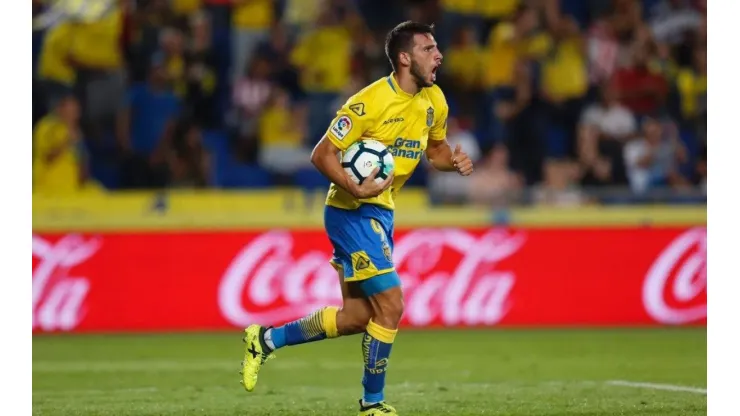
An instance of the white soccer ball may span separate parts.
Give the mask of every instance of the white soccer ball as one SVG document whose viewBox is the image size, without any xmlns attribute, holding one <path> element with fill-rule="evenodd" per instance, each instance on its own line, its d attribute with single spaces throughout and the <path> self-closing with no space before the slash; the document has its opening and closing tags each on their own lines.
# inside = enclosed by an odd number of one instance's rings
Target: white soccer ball
<svg viewBox="0 0 740 416">
<path fill-rule="evenodd" d="M 342 166 L 353 181 L 358 184 L 362 184 L 365 179 L 369 176 L 375 168 L 379 166 L 380 170 L 375 178 L 375 183 L 380 183 L 386 179 L 394 170 L 394 159 L 387 147 L 378 141 L 370 139 L 366 139 L 354 143 L 346 150 L 342 156 Z"/>
</svg>

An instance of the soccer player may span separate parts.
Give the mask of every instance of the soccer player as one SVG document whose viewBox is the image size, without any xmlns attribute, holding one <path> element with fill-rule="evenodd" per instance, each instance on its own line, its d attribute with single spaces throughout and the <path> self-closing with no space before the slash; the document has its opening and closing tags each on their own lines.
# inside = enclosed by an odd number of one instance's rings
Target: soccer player
<svg viewBox="0 0 740 416">
<path fill-rule="evenodd" d="M 383 415 L 397 415 L 396 410 L 385 402 L 384 391 L 386 369 L 404 307 L 400 277 L 395 270 L 392 259 L 394 216 L 394 199 L 425 154 L 432 166 L 440 171 L 456 171 L 465 177 L 473 172 L 472 162 L 459 146 L 453 151 L 446 140 L 448 106 L 441 90 L 435 83 L 437 70 L 443 59 L 433 36 L 433 26 L 408 21 L 400 24 L 389 32 L 384 46 L 394 72 L 371 84 L 350 98 L 341 108 L 324 136 L 313 150 L 311 161 L 331 182 L 326 201 L 324 222 L 326 231 L 334 249 L 332 263 L 339 274 L 343 298 L 343 308 L 327 306 L 303 318 L 279 327 L 249 326 L 245 331 L 245 352 L 242 372 L 244 389 L 253 392 L 261 366 L 273 356 L 273 351 L 287 346 L 362 333 L 362 352 L 364 361 L 363 396 L 360 402 L 360 416 Z M 395 173 L 379 184 L 373 180 L 377 170 L 359 185 L 352 181 L 341 166 L 338 155 L 353 143 L 364 138 L 372 138 L 386 144 L 394 156 Z"/>
</svg>

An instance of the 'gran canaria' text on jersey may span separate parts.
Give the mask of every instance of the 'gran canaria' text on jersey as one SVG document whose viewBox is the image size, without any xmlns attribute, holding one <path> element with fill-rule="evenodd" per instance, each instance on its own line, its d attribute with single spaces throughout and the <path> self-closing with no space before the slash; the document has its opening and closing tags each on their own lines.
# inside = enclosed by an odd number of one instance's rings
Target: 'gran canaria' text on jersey
<svg viewBox="0 0 740 416">
<path fill-rule="evenodd" d="M 429 140 L 443 140 L 446 136 L 448 108 L 444 95 L 439 87 L 435 85 L 423 89 L 415 95 L 408 94 L 399 87 L 393 74 L 376 81 L 348 99 L 340 109 L 326 132 L 327 138 L 343 151 L 355 142 L 364 139 L 373 139 L 379 141 L 388 147 L 394 158 L 395 166 L 393 185 L 381 195 L 360 201 L 336 185 L 331 184 L 326 201 L 327 205 L 348 209 L 354 209 L 365 203 L 375 204 L 390 209 L 395 209 L 394 201 L 395 196 L 411 176 L 423 157 Z"/>
<path fill-rule="evenodd" d="M 421 149 L 421 140 L 407 139 L 401 138 L 397 138 L 389 149 L 392 155 L 396 158 L 402 158 L 415 159 L 420 160 L 423 153 Z"/>
</svg>

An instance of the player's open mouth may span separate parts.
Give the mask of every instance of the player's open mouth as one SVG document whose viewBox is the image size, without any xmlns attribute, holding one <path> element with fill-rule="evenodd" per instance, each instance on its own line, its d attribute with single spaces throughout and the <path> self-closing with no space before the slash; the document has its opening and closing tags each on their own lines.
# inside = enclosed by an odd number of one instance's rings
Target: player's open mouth
<svg viewBox="0 0 740 416">
<path fill-rule="evenodd" d="M 438 67 L 439 66 L 435 66 L 432 68 L 431 75 L 432 81 L 436 81 L 436 74 Z"/>
</svg>

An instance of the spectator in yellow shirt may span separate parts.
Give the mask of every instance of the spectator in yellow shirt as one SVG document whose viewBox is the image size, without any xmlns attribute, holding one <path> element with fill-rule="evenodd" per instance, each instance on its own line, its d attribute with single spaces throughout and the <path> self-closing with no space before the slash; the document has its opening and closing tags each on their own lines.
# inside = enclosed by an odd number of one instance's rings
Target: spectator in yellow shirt
<svg viewBox="0 0 740 416">
<path fill-rule="evenodd" d="M 695 131 L 700 145 L 706 146 L 707 118 L 707 53 L 706 49 L 702 47 L 698 47 L 693 53 L 693 66 L 679 69 L 675 82 L 680 104 L 680 114 L 679 118 L 693 130 Z"/>
<path fill-rule="evenodd" d="M 445 55 L 445 68 L 453 80 L 456 89 L 462 89 L 467 92 L 477 89 L 481 87 L 481 76 L 484 69 L 483 62 L 483 52 L 477 41 L 475 29 L 467 27 L 463 27 L 458 30 L 454 44 Z"/>
<path fill-rule="evenodd" d="M 125 96 L 126 81 L 123 65 L 124 61 L 121 41 L 124 15 L 123 3 L 116 2 L 108 12 L 93 20 L 74 23 L 70 52 L 74 63 L 78 70 L 78 87 L 84 94 L 84 99 L 82 103 L 84 116 L 87 122 L 100 129 L 107 129 L 112 128 L 112 122 Z"/>
<path fill-rule="evenodd" d="M 170 27 L 162 30 L 160 37 L 160 51 L 163 62 L 168 78 L 172 84 L 174 92 L 179 98 L 183 98 L 187 91 L 186 69 L 186 62 L 184 54 L 185 42 L 184 35 L 180 30 Z"/>
<path fill-rule="evenodd" d="M 539 31 L 540 21 L 536 10 L 529 7 L 520 7 L 510 20 L 503 21 L 493 27 L 489 34 L 486 55 L 486 69 L 483 79 L 484 85 L 488 90 L 500 87 L 510 87 L 514 85 L 514 69 L 519 59 L 534 59 L 544 56 L 550 47 L 550 40 L 547 34 Z"/>
<path fill-rule="evenodd" d="M 302 168 L 309 167 L 311 150 L 304 145 L 305 127 L 305 111 L 301 108 L 292 108 L 288 93 L 280 89 L 276 89 L 267 106 L 260 116 L 258 124 L 259 148 L 259 158 L 260 164 L 273 173 L 286 177 Z"/>
<path fill-rule="evenodd" d="M 481 75 L 485 69 L 483 65 L 483 51 L 477 41 L 475 29 L 467 27 L 462 27 L 457 32 L 453 44 L 445 55 L 443 70 L 442 88 L 449 92 L 450 98 L 460 106 L 460 114 L 472 114 L 477 110 L 478 100 L 482 99 L 481 93 L 482 89 Z M 445 83 L 450 85 L 445 89 Z"/>
<path fill-rule="evenodd" d="M 38 122 L 33 133 L 33 192 L 38 194 L 51 195 L 67 195 L 79 192 L 92 185 L 84 178 L 85 172 L 80 155 L 81 145 L 81 134 L 79 126 L 80 109 L 76 99 L 69 95 L 58 101 L 54 110 Z"/>
<path fill-rule="evenodd" d="M 275 5 L 273 0 L 232 0 L 234 5 L 232 12 L 232 44 L 233 48 L 231 77 L 232 81 L 241 76 L 249 65 L 258 45 L 268 37 L 270 29 L 275 19 Z"/>
<path fill-rule="evenodd" d="M 483 121 L 484 127 L 483 135 L 485 140 L 490 140 L 496 142 L 504 139 L 504 125 L 507 121 L 499 117 L 491 117 L 491 109 L 497 109 L 500 103 L 515 100 L 518 74 L 515 69 L 519 65 L 525 65 L 529 61 L 543 56 L 548 49 L 550 41 L 548 35 L 539 31 L 540 21 L 536 9 L 522 5 L 511 17 L 495 25 L 489 34 L 488 43 L 484 50 L 482 82 L 485 95 L 485 105 L 480 105 L 478 119 Z M 516 153 L 512 151 L 512 158 L 516 160 Z"/>
<path fill-rule="evenodd" d="M 319 20 L 317 27 L 300 38 L 291 53 L 291 60 L 301 71 L 301 83 L 306 92 L 313 93 L 339 93 L 349 80 L 350 76 L 350 62 L 353 44 L 352 37 L 347 28 L 339 23 L 336 15 L 330 10 L 325 10 Z"/>
<path fill-rule="evenodd" d="M 676 86 L 680 96 L 681 108 L 681 119 L 693 121 L 706 112 L 707 80 L 707 53 L 705 49 L 701 48 L 697 48 L 693 53 L 693 65 L 690 67 L 681 68 L 678 72 L 676 79 Z"/>
<path fill-rule="evenodd" d="M 554 42 L 551 52 L 542 62 L 541 73 L 541 89 L 540 94 L 544 101 L 545 108 L 548 114 L 550 125 L 560 128 L 565 137 L 551 136 L 551 138 L 562 139 L 549 143 L 556 146 L 550 150 L 575 155 L 576 130 L 585 98 L 589 88 L 584 41 L 580 34 L 577 22 L 570 15 L 559 19 L 558 25 L 554 31 Z"/>
<path fill-rule="evenodd" d="M 558 28 L 553 32 L 554 40 L 550 53 L 542 62 L 542 84 L 544 96 L 551 102 L 561 102 L 581 98 L 586 94 L 588 87 L 588 79 L 586 57 L 584 40 L 581 35 L 577 22 L 572 17 L 568 16 L 560 19 Z"/>
<path fill-rule="evenodd" d="M 350 81 L 351 75 L 350 71 L 353 43 L 352 35 L 347 27 L 341 24 L 336 14 L 330 7 L 326 7 L 322 12 L 318 20 L 316 29 L 304 35 L 297 43 L 291 54 L 291 62 L 299 69 L 301 87 L 306 91 L 309 108 L 309 140 L 318 141 L 334 115 L 331 109 L 344 88 Z"/>
<path fill-rule="evenodd" d="M 47 111 L 54 107 L 54 103 L 62 97 L 71 93 L 75 85 L 77 73 L 72 63 L 70 51 L 70 47 L 72 35 L 72 25 L 69 23 L 61 23 L 48 30 L 44 39 L 39 62 L 38 74 L 45 92 Z"/>
</svg>

